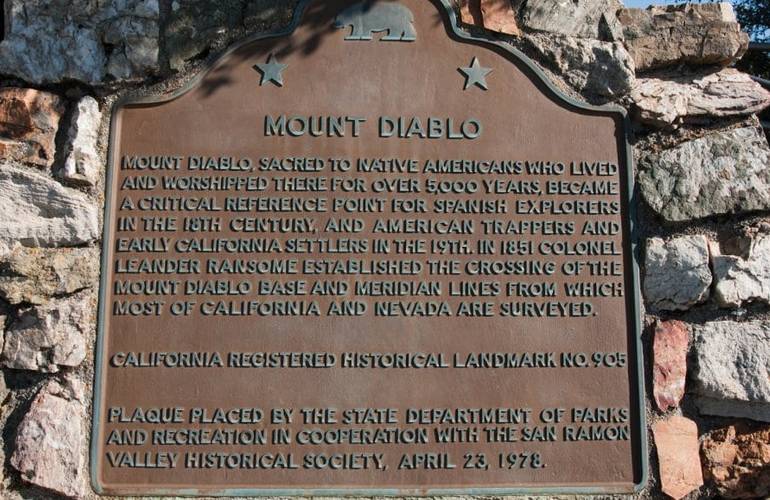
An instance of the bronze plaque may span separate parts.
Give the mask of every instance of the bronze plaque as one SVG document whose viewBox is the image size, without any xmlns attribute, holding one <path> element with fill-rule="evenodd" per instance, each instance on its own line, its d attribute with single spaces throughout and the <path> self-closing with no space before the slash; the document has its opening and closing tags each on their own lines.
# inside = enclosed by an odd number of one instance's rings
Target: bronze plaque
<svg viewBox="0 0 770 500">
<path fill-rule="evenodd" d="M 630 197 L 632 173 L 622 110 L 584 106 L 559 95 L 525 57 L 504 44 L 473 38 L 455 29 L 455 16 L 444 0 L 354 1 L 313 1 L 299 10 L 291 33 L 249 40 L 224 55 L 201 78 L 171 97 L 119 103 L 113 116 L 106 211 L 92 447 L 92 475 L 95 488 L 102 494 L 269 495 L 400 495 L 630 492 L 643 483 L 646 469 L 639 368 L 637 273 L 632 255 Z"/>
</svg>

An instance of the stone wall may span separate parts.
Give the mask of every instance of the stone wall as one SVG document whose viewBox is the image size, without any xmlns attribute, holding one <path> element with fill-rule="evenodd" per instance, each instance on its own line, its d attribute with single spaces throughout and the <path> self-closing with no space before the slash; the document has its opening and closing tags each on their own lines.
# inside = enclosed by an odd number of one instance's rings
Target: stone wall
<svg viewBox="0 0 770 500">
<path fill-rule="evenodd" d="M 643 273 L 645 363 L 651 458 L 651 482 L 637 498 L 753 498 L 770 496 L 770 148 L 755 115 L 770 105 L 770 92 L 730 66 L 745 53 L 748 42 L 728 4 L 681 5 L 644 10 L 623 8 L 618 0 L 462 0 L 458 6 L 464 29 L 507 41 L 531 56 L 565 93 L 595 104 L 616 103 L 631 111 L 636 164 L 639 258 Z M 121 96 L 160 93 L 179 87 L 231 42 L 247 35 L 284 26 L 292 16 L 295 0 L 4 0 L 5 28 L 0 48 L 0 220 L 0 458 L 3 464 L 0 498 L 95 498 L 88 485 L 87 455 L 107 135 L 111 106 Z"/>
</svg>

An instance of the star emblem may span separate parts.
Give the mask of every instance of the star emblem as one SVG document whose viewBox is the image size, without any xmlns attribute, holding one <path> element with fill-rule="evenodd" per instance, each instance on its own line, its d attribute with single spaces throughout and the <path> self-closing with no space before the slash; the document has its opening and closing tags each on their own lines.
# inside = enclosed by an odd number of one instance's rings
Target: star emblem
<svg viewBox="0 0 770 500">
<path fill-rule="evenodd" d="M 284 84 L 282 76 L 282 71 L 288 67 L 288 65 L 279 63 L 274 54 L 270 54 L 267 63 L 259 63 L 252 67 L 261 73 L 262 77 L 260 83 L 260 87 L 267 83 L 272 82 L 281 88 Z"/>
<path fill-rule="evenodd" d="M 486 76 L 493 70 L 482 66 L 477 57 L 474 57 L 469 67 L 462 67 L 458 69 L 465 75 L 465 85 L 463 90 L 467 90 L 471 86 L 476 85 L 484 90 L 488 90 L 486 79 Z"/>
</svg>

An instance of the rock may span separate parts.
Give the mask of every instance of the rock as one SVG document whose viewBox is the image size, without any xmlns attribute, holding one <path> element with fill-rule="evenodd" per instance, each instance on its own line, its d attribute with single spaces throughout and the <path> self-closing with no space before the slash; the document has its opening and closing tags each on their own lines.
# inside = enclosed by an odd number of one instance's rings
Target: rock
<svg viewBox="0 0 770 500">
<path fill-rule="evenodd" d="M 634 61 L 638 71 L 682 64 L 704 65 L 717 64 L 726 66 L 740 59 L 747 49 L 749 40 L 748 35 L 742 32 L 736 19 L 731 3 L 684 4 L 664 6 L 652 6 L 644 10 L 636 8 L 622 9 L 617 14 L 622 26 L 626 46 Z"/>
<path fill-rule="evenodd" d="M 696 422 L 680 416 L 672 416 L 665 420 L 657 422 L 652 426 L 658 456 L 661 488 L 663 493 L 676 500 L 680 499 L 704 484 L 700 463 L 698 433 Z"/>
<path fill-rule="evenodd" d="M 679 403 L 684 395 L 687 370 L 687 358 L 689 338 L 689 331 L 687 325 L 680 321 L 673 320 L 669 321 L 659 322 L 656 326 L 653 344 L 654 359 L 653 370 L 653 394 L 658 408 L 663 411 L 678 407 Z"/>
<path fill-rule="evenodd" d="M 86 357 L 85 335 L 92 321 L 90 297 L 87 293 L 56 301 L 43 306 L 37 306 L 22 312 L 17 320 L 6 329 L 5 338 L 0 365 L 6 368 L 30 370 L 53 373 L 58 372 L 61 367 L 74 367 L 79 365 Z"/>
<path fill-rule="evenodd" d="M 746 258 L 734 255 L 721 255 L 716 245 L 712 246 L 712 263 L 715 279 L 715 296 L 720 305 L 727 307 L 740 307 L 744 302 L 756 300 L 770 304 L 770 235 L 763 235 L 751 240 Z"/>
<path fill-rule="evenodd" d="M 581 93 L 598 96 L 605 100 L 609 98 L 617 98 L 627 94 L 631 91 L 635 77 L 633 62 L 621 43 L 613 43 L 562 36 L 535 34 L 524 36 L 525 40 L 540 57 L 550 62 L 569 84 Z"/>
<path fill-rule="evenodd" d="M 701 454 L 706 479 L 714 485 L 721 497 L 729 499 L 742 499 L 767 498 L 770 494 L 770 427 L 766 426 L 758 429 L 752 429 L 746 426 L 731 426 L 713 431 L 703 438 L 701 448 Z"/>
<path fill-rule="evenodd" d="M 107 75 L 120 79 L 141 77 L 158 70 L 159 9 L 158 0 L 112 0 L 108 2 L 94 2 L 90 0 L 7 0 L 5 4 L 6 34 L 0 46 L 0 71 L 38 84 L 55 83 L 71 79 L 93 84 L 101 83 Z"/>
<path fill-rule="evenodd" d="M 564 34 L 575 37 L 608 40 L 617 40 L 616 36 L 609 37 L 606 32 L 608 28 L 618 25 L 616 13 L 623 5 L 617 0 L 576 0 L 572 1 L 554 0 L 530 0 L 522 3 L 519 13 L 522 27 L 533 30 Z M 615 31 L 620 32 L 622 28 Z"/>
<path fill-rule="evenodd" d="M 67 137 L 66 154 L 64 165 L 59 172 L 61 177 L 71 182 L 92 186 L 96 184 L 99 179 L 102 169 L 102 163 L 97 150 L 97 145 L 102 117 L 97 100 L 87 96 L 78 103 L 72 118 Z"/>
<path fill-rule="evenodd" d="M 105 44 L 117 47 L 110 55 L 106 70 L 107 74 L 119 80 L 127 80 L 140 77 L 154 73 L 158 67 L 159 43 L 158 0 L 145 0 L 136 4 L 146 7 L 143 11 L 134 10 L 132 17 L 124 17 L 120 16 L 105 22 L 102 39 Z"/>
<path fill-rule="evenodd" d="M 685 310 L 708 299 L 712 276 L 709 266 L 708 240 L 703 236 L 682 236 L 666 241 L 659 238 L 652 238 L 647 241 L 644 282 L 644 295 L 647 303 L 653 310 Z"/>
<path fill-rule="evenodd" d="M 49 177 L 0 162 L 0 242 L 10 246 L 15 242 L 28 246 L 54 247 L 79 245 L 93 241 L 99 237 L 97 207 L 80 192 L 64 187 Z"/>
<path fill-rule="evenodd" d="M 463 23 L 482 27 L 488 30 L 513 35 L 520 36 L 521 32 L 517 24 L 516 15 L 511 6 L 510 0 L 461 0 L 460 5 L 460 19 Z"/>
<path fill-rule="evenodd" d="M 51 167 L 55 158 L 55 139 L 61 117 L 65 110 L 62 100 L 56 95 L 39 90 L 20 88 L 1 88 L 0 93 L 0 153 L 2 157 L 42 167 Z"/>
<path fill-rule="evenodd" d="M 167 49 L 171 68 L 178 70 L 184 65 L 184 61 L 188 60 L 201 53 L 211 44 L 214 39 L 226 31 L 242 25 L 243 19 L 243 0 L 193 0 L 184 2 L 174 1 L 172 5 L 170 18 L 164 29 Z"/>
<path fill-rule="evenodd" d="M 19 426 L 16 437 L 15 446 L 10 462 L 12 466 L 20 472 L 23 480 L 54 492 L 72 497 L 81 497 L 85 490 L 85 482 L 86 470 L 84 461 L 85 449 L 87 445 L 84 400 L 82 385 L 75 381 L 62 381 L 50 380 L 39 392 L 33 401 L 30 409 Z"/>
<path fill-rule="evenodd" d="M 26 303 L 39 305 L 44 304 L 53 297 L 72 294 L 79 291 L 94 287 L 98 280 L 99 272 L 99 249 L 87 248 L 59 249 L 55 250 L 41 249 L 33 249 L 17 246 L 4 259 L 0 266 L 0 297 L 12 304 Z"/>
<path fill-rule="evenodd" d="M 717 215 L 770 209 L 770 170 L 766 167 L 770 161 L 770 148 L 762 131 L 754 126 L 712 133 L 700 138 L 685 142 L 675 147 L 648 155 L 640 160 L 638 180 L 642 194 L 651 207 L 668 222 L 678 222 Z"/>
<path fill-rule="evenodd" d="M 684 122 L 702 121 L 709 118 L 720 118 L 756 114 L 770 105 L 770 92 L 746 74 L 731 68 L 727 68 L 717 72 L 681 75 L 681 71 L 662 73 L 650 78 L 638 78 L 630 96 L 638 111 L 639 120 L 644 123 L 658 127 L 677 127 Z"/>
<path fill-rule="evenodd" d="M 751 321 L 747 322 L 717 321 L 694 327 L 695 338 L 693 348 L 695 353 L 694 392 L 697 396 L 696 403 L 702 414 L 754 419 L 760 421 L 770 421 L 770 331 L 770 321 Z"/>
</svg>

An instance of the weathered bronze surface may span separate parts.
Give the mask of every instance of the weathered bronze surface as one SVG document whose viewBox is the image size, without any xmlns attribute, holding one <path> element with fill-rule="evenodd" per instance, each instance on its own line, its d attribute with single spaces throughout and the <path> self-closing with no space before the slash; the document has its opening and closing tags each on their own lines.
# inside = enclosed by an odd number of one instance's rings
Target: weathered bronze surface
<svg viewBox="0 0 770 500">
<path fill-rule="evenodd" d="M 628 198 L 631 172 L 621 111 L 587 108 L 557 95 L 523 57 L 502 46 L 454 33 L 450 12 L 441 1 L 356 2 L 339 0 L 311 2 L 293 35 L 252 40 L 229 53 L 188 90 L 156 102 L 124 103 L 115 109 L 111 141 L 92 451 L 94 487 L 104 494 L 399 494 L 632 491 L 645 476 L 637 337 L 638 315 Z"/>
</svg>

